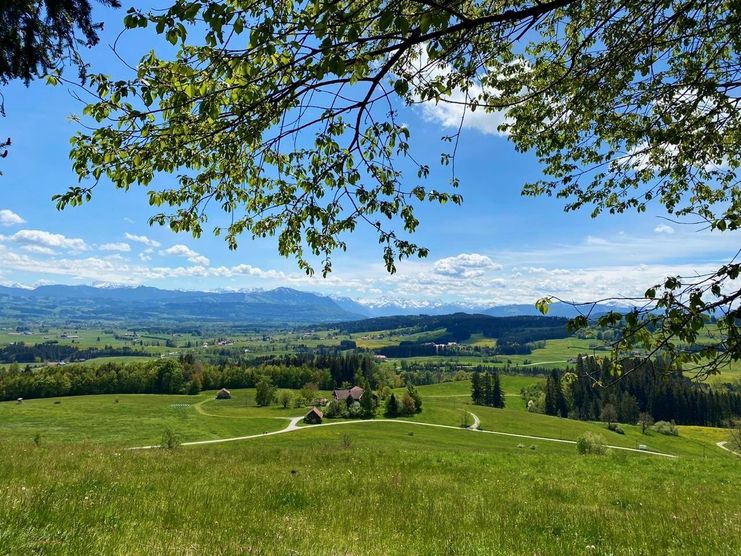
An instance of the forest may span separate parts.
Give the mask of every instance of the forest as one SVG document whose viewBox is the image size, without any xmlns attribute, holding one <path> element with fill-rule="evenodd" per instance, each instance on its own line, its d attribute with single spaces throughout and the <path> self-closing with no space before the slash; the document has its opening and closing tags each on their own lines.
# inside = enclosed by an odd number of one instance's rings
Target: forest
<svg viewBox="0 0 741 556">
<path fill-rule="evenodd" d="M 367 380 L 376 388 L 379 383 L 380 376 L 374 372 L 376 368 L 370 356 L 351 355 L 288 356 L 269 362 L 215 366 L 201 363 L 190 356 L 141 362 L 109 362 L 98 365 L 73 364 L 36 367 L 13 364 L 4 370 L 0 369 L 0 400 L 11 400 L 19 398 L 38 398 L 74 395 L 143 393 L 162 394 L 196 394 L 202 390 L 222 388 L 252 388 L 263 379 L 267 379 L 274 387 L 295 389 L 311 383 L 322 389 L 330 389 Z"/>
<path fill-rule="evenodd" d="M 671 421 L 681 425 L 723 426 L 735 417 L 741 416 L 741 393 L 711 389 L 705 384 L 693 382 L 661 357 L 651 360 L 632 358 L 623 360 L 619 370 L 610 365 L 609 360 L 600 360 L 593 357 L 578 357 L 575 368 L 564 371 L 553 369 L 548 375 L 546 383 L 541 392 L 522 392 L 530 410 L 588 421 L 600 420 L 636 424 L 643 415 L 657 421 Z"/>
<path fill-rule="evenodd" d="M 49 361 L 57 362 L 62 361 L 84 360 L 101 357 L 130 356 L 151 356 L 148 352 L 138 351 L 126 346 L 115 348 L 107 344 L 101 348 L 95 348 L 81 349 L 75 346 L 62 344 L 52 340 L 44 343 L 34 344 L 26 344 L 19 342 L 0 347 L 0 363 L 18 363 L 22 364 Z"/>
</svg>

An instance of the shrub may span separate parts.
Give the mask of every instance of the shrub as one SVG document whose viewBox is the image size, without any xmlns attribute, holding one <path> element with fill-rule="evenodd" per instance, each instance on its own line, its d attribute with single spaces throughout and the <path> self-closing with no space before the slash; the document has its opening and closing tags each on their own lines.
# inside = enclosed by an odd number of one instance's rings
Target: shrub
<svg viewBox="0 0 741 556">
<path fill-rule="evenodd" d="M 350 405 L 348 407 L 347 414 L 348 412 L 348 417 L 353 418 L 358 418 L 364 415 L 364 411 L 359 402 L 355 401 Z"/>
<path fill-rule="evenodd" d="M 611 423 L 608 425 L 608 429 L 619 434 L 625 434 L 625 433 L 621 426 L 620 426 L 616 423 Z"/>
<path fill-rule="evenodd" d="M 605 455 L 607 452 L 606 439 L 601 435 L 590 432 L 586 432 L 577 439 L 576 445 L 578 453 L 584 455 L 588 454 L 601 455 Z"/>
<path fill-rule="evenodd" d="M 180 446 L 180 439 L 171 428 L 166 428 L 163 432 L 161 444 L 162 448 L 170 450 L 173 450 Z"/>
<path fill-rule="evenodd" d="M 679 433 L 674 422 L 661 421 L 657 421 L 651 428 L 653 430 L 661 434 L 673 436 L 678 436 Z"/>
<path fill-rule="evenodd" d="M 336 400 L 332 400 L 327 406 L 324 410 L 324 416 L 327 418 L 338 418 L 341 414 L 341 410 L 339 404 Z"/>
</svg>

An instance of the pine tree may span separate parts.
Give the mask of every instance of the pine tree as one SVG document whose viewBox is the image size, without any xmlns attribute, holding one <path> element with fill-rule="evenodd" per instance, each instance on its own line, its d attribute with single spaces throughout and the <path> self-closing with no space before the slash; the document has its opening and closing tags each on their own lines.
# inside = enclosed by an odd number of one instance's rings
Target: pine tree
<svg viewBox="0 0 741 556">
<path fill-rule="evenodd" d="M 365 390 L 360 400 L 360 405 L 362 409 L 363 414 L 363 418 L 372 418 L 375 412 L 374 409 L 373 397 L 373 393 L 368 382 L 365 380 L 364 390 Z"/>
<path fill-rule="evenodd" d="M 484 405 L 489 406 L 493 406 L 493 385 L 492 374 L 488 372 L 484 375 L 483 385 L 484 389 Z"/>
<path fill-rule="evenodd" d="M 385 416 L 391 418 L 396 418 L 399 414 L 399 406 L 396 398 L 393 392 L 388 399 L 386 405 L 385 412 Z"/>
<path fill-rule="evenodd" d="M 557 395 L 555 383 L 552 374 L 547 377 L 545 389 L 545 404 L 544 410 L 547 415 L 556 415 L 558 411 L 557 400 Z"/>
<path fill-rule="evenodd" d="M 483 405 L 484 401 L 484 389 L 483 389 L 481 373 L 478 371 L 473 371 L 471 379 L 472 386 L 471 397 L 473 404 L 478 405 Z"/>
<path fill-rule="evenodd" d="M 493 378 L 492 399 L 492 403 L 493 407 L 500 408 L 505 408 L 505 398 L 504 393 L 502 389 L 500 377 L 499 373 L 495 373 Z"/>
</svg>

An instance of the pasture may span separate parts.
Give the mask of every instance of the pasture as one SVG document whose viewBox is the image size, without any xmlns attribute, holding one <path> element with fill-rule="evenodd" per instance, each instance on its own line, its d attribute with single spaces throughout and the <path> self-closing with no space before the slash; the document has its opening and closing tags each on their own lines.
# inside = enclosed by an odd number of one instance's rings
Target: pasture
<svg viewBox="0 0 741 556">
<path fill-rule="evenodd" d="M 679 437 L 648 436 L 629 426 L 624 437 L 605 430 L 604 426 L 527 413 L 519 397 L 510 397 L 504 410 L 469 405 L 467 381 L 419 387 L 425 409 L 410 420 L 452 426 L 442 428 L 398 422 L 346 422 L 339 426 L 303 427 L 285 434 L 260 436 L 286 427 L 289 418 L 302 415 L 306 409 L 256 408 L 253 390 L 234 390 L 232 400 L 214 400 L 213 391 L 196 396 L 133 395 L 72 397 L 0 403 L 0 554 L 310 554 L 734 554 L 741 551 L 741 505 L 736 494 L 741 461 L 713 445 L 724 431 L 683 426 Z M 484 430 L 572 439 L 588 429 L 602 433 L 612 445 L 635 446 L 636 441 L 678 457 L 673 459 L 617 450 L 607 456 L 578 456 L 574 445 L 457 429 L 462 411 L 476 412 Z M 172 429 L 183 442 L 257 434 L 258 438 L 230 443 L 151 450 L 127 450 L 136 445 L 158 443 L 165 428 Z M 514 394 L 529 377 L 502 376 L 505 393 Z"/>
</svg>

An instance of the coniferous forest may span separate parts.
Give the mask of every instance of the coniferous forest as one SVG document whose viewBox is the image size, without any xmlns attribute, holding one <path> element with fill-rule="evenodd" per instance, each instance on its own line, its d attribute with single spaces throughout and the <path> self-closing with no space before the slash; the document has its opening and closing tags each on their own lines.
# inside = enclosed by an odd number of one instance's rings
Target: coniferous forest
<svg viewBox="0 0 741 556">
<path fill-rule="evenodd" d="M 553 369 L 548 376 L 544 390 L 544 413 L 583 420 L 604 420 L 603 412 L 608 405 L 614 408 L 617 422 L 637 423 L 641 412 L 650 415 L 654 420 L 671 421 L 684 425 L 722 426 L 735 416 L 741 415 L 741 393 L 715 390 L 704 384 L 695 383 L 660 358 L 648 361 L 636 358 L 623 360 L 620 373 L 612 368 L 607 361 L 602 361 L 592 357 L 578 357 L 575 369 L 564 372 Z"/>
</svg>

